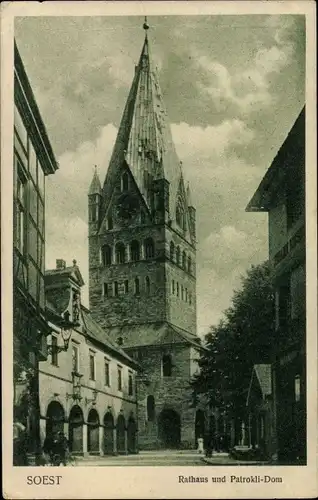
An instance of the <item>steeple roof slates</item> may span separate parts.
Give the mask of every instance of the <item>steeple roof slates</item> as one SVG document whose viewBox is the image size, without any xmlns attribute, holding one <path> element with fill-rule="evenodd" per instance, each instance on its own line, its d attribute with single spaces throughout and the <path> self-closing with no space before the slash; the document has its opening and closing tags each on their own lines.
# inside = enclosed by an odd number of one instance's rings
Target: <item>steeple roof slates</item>
<svg viewBox="0 0 318 500">
<path fill-rule="evenodd" d="M 147 33 L 145 39 L 138 64 L 135 70 L 135 74 L 124 111 L 104 184 L 103 191 L 106 202 L 105 211 L 109 202 L 112 188 L 112 179 L 117 177 L 119 168 L 126 162 L 146 203 L 148 204 L 146 177 L 150 175 L 152 179 L 165 178 L 170 184 L 170 212 L 174 213 L 179 182 L 181 174 L 181 166 L 175 150 L 160 87 L 157 70 L 152 60 L 150 50 L 149 41 Z"/>
</svg>

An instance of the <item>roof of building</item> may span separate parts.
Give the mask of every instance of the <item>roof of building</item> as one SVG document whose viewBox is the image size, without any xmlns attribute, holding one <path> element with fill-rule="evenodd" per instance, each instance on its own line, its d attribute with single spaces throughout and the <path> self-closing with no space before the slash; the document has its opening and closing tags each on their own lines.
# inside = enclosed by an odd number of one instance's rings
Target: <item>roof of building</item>
<svg viewBox="0 0 318 500">
<path fill-rule="evenodd" d="M 103 328 L 93 319 L 89 310 L 83 306 L 81 306 L 81 318 L 83 323 L 84 331 L 90 338 L 97 341 L 101 344 L 106 347 L 114 353 L 125 359 L 128 363 L 138 364 L 128 356 L 125 352 L 116 342 L 112 340 Z"/>
<path fill-rule="evenodd" d="M 96 166 L 95 169 L 94 173 L 89 190 L 88 195 L 101 194 L 102 188 L 101 189 L 101 184 L 97 170 Z"/>
<path fill-rule="evenodd" d="M 246 211 L 268 211 L 269 207 L 269 202 L 272 193 L 278 185 L 284 182 L 287 169 L 294 162 L 289 160 L 294 158 L 297 153 L 298 157 L 300 152 L 305 150 L 305 106 L 304 106 L 270 166 L 253 196 L 246 208 Z"/>
<path fill-rule="evenodd" d="M 73 262 L 73 266 L 67 266 L 59 268 L 48 270 L 45 271 L 45 280 L 47 283 L 55 279 L 55 277 L 66 277 L 71 279 L 77 283 L 80 287 L 84 285 L 85 283 L 81 274 L 79 268 L 76 264 L 76 263 L 75 259 Z"/>
<path fill-rule="evenodd" d="M 41 161 L 41 165 L 45 174 L 53 174 L 59 167 L 43 121 L 37 104 L 22 60 L 16 43 L 14 40 L 14 59 L 15 81 L 14 94 L 15 92 L 15 102 L 22 116 L 27 116 L 28 128 L 29 133 L 32 137 L 34 146 Z"/>
<path fill-rule="evenodd" d="M 155 179 L 165 178 L 170 184 L 170 194 L 169 199 L 171 213 L 174 213 L 180 178 L 182 169 L 176 153 L 166 112 L 162 97 L 157 70 L 151 58 L 149 40 L 146 35 L 138 65 L 135 69 L 135 73 L 121 121 L 112 154 L 103 189 L 106 203 L 110 203 L 113 181 L 117 175 L 120 167 L 126 162 L 147 205 L 148 203 L 145 181 L 144 183 L 143 172 L 147 171 Z"/>
<path fill-rule="evenodd" d="M 255 364 L 253 368 L 251 380 L 248 392 L 247 401 L 247 405 L 250 399 L 250 395 L 254 381 L 256 380 L 260 389 L 263 399 L 272 394 L 271 368 L 271 364 Z"/>
<path fill-rule="evenodd" d="M 201 339 L 195 335 L 188 332 L 168 323 L 160 322 L 155 322 L 153 323 L 120 325 L 108 328 L 106 328 L 107 333 L 113 338 L 122 339 L 123 344 L 123 348 L 130 348 L 146 346 L 156 346 L 179 343 L 188 344 L 200 349 L 204 349 L 201 343 Z"/>
</svg>

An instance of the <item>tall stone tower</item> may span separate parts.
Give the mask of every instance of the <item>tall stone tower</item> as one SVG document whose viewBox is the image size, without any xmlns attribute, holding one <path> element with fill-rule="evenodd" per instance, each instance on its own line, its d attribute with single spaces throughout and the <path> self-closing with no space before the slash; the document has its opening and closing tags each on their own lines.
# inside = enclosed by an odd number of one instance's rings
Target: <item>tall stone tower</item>
<svg viewBox="0 0 318 500">
<path fill-rule="evenodd" d="M 195 409 L 191 407 L 191 393 L 189 381 L 197 366 L 195 360 L 201 347 L 196 332 L 196 212 L 191 201 L 189 186 L 185 186 L 181 164 L 175 151 L 159 84 L 158 75 L 151 58 L 147 33 L 148 25 L 144 22 L 145 40 L 124 110 L 103 188 L 95 171 L 89 192 L 89 298 L 92 314 L 114 340 L 139 361 L 144 370 L 137 386 L 139 409 L 139 444 L 142 449 L 164 447 L 193 447 L 198 433 L 202 433 L 202 419 L 196 419 Z"/>
</svg>

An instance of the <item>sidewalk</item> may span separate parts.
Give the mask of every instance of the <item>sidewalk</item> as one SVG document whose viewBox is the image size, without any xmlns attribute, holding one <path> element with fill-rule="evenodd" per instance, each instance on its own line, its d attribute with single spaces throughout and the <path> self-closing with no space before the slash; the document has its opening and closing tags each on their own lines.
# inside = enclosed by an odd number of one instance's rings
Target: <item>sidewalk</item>
<svg viewBox="0 0 318 500">
<path fill-rule="evenodd" d="M 244 466 L 251 465 L 256 466 L 267 465 L 270 463 L 267 461 L 238 460 L 230 457 L 228 453 L 220 453 L 214 452 L 211 458 L 208 458 L 204 456 L 200 458 L 206 465 L 219 466 Z"/>
</svg>

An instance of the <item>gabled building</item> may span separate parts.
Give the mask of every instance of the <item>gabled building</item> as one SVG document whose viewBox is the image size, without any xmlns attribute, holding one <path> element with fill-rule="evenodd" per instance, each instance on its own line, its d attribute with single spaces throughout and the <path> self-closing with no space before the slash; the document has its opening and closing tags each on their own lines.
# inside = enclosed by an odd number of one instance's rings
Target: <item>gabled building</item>
<svg viewBox="0 0 318 500">
<path fill-rule="evenodd" d="M 44 284 L 45 240 L 44 218 L 45 214 L 45 184 L 46 176 L 54 174 L 58 167 L 52 148 L 21 58 L 16 44 L 14 44 L 14 130 L 12 130 L 14 147 L 13 156 L 13 289 L 13 331 L 14 401 L 14 422 L 25 428 L 27 438 L 21 453 L 14 449 L 14 465 L 27 465 L 25 450 L 31 456 L 39 456 L 39 436 L 38 361 L 46 358 L 46 337 L 50 332 L 46 317 Z"/>
<path fill-rule="evenodd" d="M 99 455 L 137 453 L 138 449 L 137 422 L 137 404 L 136 373 L 139 365 L 125 353 L 121 347 L 111 340 L 105 332 L 93 319 L 88 309 L 81 304 L 81 288 L 84 284 L 79 268 L 74 260 L 72 266 L 67 266 L 64 260 L 58 258 L 56 269 L 46 271 L 45 278 L 47 310 L 50 317 L 50 327 L 52 332 L 49 338 L 48 350 L 49 354 L 47 360 L 40 363 L 39 375 L 41 422 L 41 443 L 47 437 L 58 431 L 63 431 L 68 438 L 71 452 L 77 455 Z M 54 319 L 59 316 L 69 318 L 74 327 L 66 332 L 57 325 Z"/>
<path fill-rule="evenodd" d="M 272 372 L 274 407 L 277 437 L 276 447 L 279 461 L 286 463 L 306 463 L 306 259 L 305 236 L 305 107 L 301 112 L 247 207 L 248 211 L 256 211 L 269 212 L 269 256 L 272 267 L 272 277 L 275 289 L 276 333 L 272 359 Z"/>
<path fill-rule="evenodd" d="M 272 369 L 270 364 L 256 364 L 253 368 L 250 384 L 247 397 L 248 425 L 248 437 L 247 442 L 250 447 L 259 451 L 260 457 L 270 458 L 275 451 L 274 447 L 275 443 L 274 437 L 276 432 L 275 425 L 273 418 L 272 376 Z"/>
<path fill-rule="evenodd" d="M 191 393 L 189 381 L 196 368 L 195 360 L 201 347 L 196 332 L 196 211 L 191 201 L 190 188 L 186 187 L 181 164 L 175 151 L 160 88 L 157 72 L 150 54 L 150 44 L 147 34 L 148 26 L 145 22 L 145 39 L 124 110 L 105 180 L 102 186 L 96 171 L 88 193 L 89 205 L 89 300 L 92 316 L 106 330 L 109 337 L 121 344 L 125 352 L 139 361 L 143 368 L 143 376 L 138 388 L 139 426 L 139 442 L 141 448 L 173 447 L 195 447 L 195 409 L 191 408 Z"/>
</svg>

